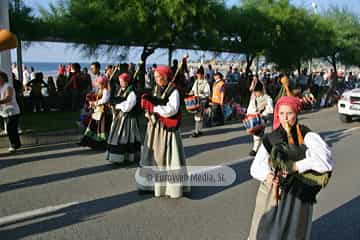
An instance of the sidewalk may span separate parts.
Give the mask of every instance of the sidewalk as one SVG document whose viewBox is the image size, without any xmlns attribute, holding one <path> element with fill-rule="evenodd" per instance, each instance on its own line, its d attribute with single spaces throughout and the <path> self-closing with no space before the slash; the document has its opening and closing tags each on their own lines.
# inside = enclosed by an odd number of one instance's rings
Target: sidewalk
<svg viewBox="0 0 360 240">
<path fill-rule="evenodd" d="M 52 144 L 61 143 L 76 142 L 80 141 L 81 133 L 80 129 L 66 129 L 68 130 L 56 131 L 44 132 L 38 133 L 32 132 L 34 133 L 27 133 L 23 134 L 20 136 L 23 148 L 24 147 L 28 147 L 40 145 Z M 8 137 L 6 136 L 2 136 L 4 137 L 0 137 L 0 149 L 4 148 L 8 148 L 9 144 Z"/>
<path fill-rule="evenodd" d="M 35 146 L 52 144 L 65 143 L 74 143 L 79 142 L 82 136 L 82 132 L 80 128 L 74 129 L 69 129 L 58 131 L 52 131 L 36 133 L 37 132 L 25 133 L 20 136 L 23 147 L 31 147 Z M 186 133 L 185 136 L 189 135 L 189 131 L 193 130 L 194 126 L 194 122 L 193 115 L 187 115 L 182 119 L 182 123 L 181 132 Z M 8 137 L 3 135 L 0 139 L 0 149 L 7 149 L 9 146 Z M 240 120 L 233 120 L 225 122 L 227 124 L 239 121 Z M 144 121 L 142 128 L 145 129 L 146 127 Z"/>
</svg>

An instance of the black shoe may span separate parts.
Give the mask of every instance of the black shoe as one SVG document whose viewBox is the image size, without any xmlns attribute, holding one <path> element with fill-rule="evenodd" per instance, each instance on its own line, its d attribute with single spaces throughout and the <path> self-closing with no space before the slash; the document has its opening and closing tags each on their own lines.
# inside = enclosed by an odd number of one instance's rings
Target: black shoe
<svg viewBox="0 0 360 240">
<path fill-rule="evenodd" d="M 256 151 L 252 150 L 253 151 L 250 151 L 249 155 L 252 156 L 256 156 Z"/>
<path fill-rule="evenodd" d="M 199 133 L 193 132 L 192 135 L 192 137 L 196 138 L 200 136 Z"/>
<path fill-rule="evenodd" d="M 203 134 L 203 132 L 199 131 L 198 134 L 200 136 L 204 135 Z"/>
</svg>

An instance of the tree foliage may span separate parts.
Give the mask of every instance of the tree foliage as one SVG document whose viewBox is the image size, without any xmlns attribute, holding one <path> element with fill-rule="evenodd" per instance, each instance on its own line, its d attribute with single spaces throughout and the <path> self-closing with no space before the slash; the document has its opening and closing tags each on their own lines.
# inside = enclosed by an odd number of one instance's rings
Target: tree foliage
<svg viewBox="0 0 360 240">
<path fill-rule="evenodd" d="M 275 63 L 279 68 L 287 71 L 297 68 L 303 63 L 313 58 L 326 58 L 336 69 L 336 63 L 353 64 L 359 64 L 360 58 L 360 24 L 358 16 L 345 9 L 332 8 L 323 14 L 315 15 L 305 8 L 293 6 L 289 0 L 243 0 L 240 6 L 226 8 L 223 0 L 151 0 L 59 0 L 56 4 L 52 4 L 46 9 L 40 9 L 41 17 L 34 16 L 31 9 L 22 3 L 20 10 L 15 10 L 12 0 L 10 11 L 10 21 L 11 27 L 23 40 L 40 41 L 63 41 L 77 43 L 92 54 L 115 52 L 117 46 L 124 46 L 119 54 L 125 56 L 124 52 L 128 51 L 129 46 L 143 46 L 142 59 L 146 60 L 147 56 L 153 53 L 156 48 L 166 48 L 170 50 L 181 49 L 188 49 L 218 51 L 246 54 L 249 65 L 256 56 L 265 56 L 268 62 Z"/>
</svg>

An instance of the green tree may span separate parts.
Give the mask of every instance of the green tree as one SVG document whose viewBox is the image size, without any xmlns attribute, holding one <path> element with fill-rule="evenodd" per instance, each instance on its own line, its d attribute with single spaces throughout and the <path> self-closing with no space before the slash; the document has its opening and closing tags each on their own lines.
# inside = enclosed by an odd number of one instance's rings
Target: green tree
<svg viewBox="0 0 360 240">
<path fill-rule="evenodd" d="M 50 12 L 42 10 L 42 16 L 47 22 L 53 26 L 50 35 L 55 35 L 66 40 L 81 43 L 86 43 L 81 45 L 82 49 L 88 49 L 88 52 L 93 55 L 103 49 L 101 44 L 129 46 L 142 46 L 143 48 L 141 55 L 143 74 L 145 71 L 146 58 L 153 53 L 155 49 L 160 47 L 169 49 L 170 54 L 175 48 L 198 48 L 204 45 L 204 40 L 207 36 L 206 31 L 210 29 L 210 23 L 213 18 L 212 10 L 217 6 L 223 4 L 223 1 L 207 0 L 188 1 L 180 0 L 156 0 L 152 1 L 134 0 L 122 0 L 118 1 L 110 0 L 70 0 L 66 1 L 61 1 L 56 5 L 50 5 Z M 114 51 L 114 46 L 104 47 L 107 53 Z M 171 53 L 168 58 L 171 59 Z"/>
<path fill-rule="evenodd" d="M 340 62 L 347 65 L 358 65 L 360 61 L 360 26 L 359 17 L 353 13 L 346 9 L 341 9 L 334 7 L 328 10 L 324 15 L 322 20 L 328 29 L 332 34 L 327 35 L 329 44 L 323 46 L 319 51 L 325 58 L 333 67 L 336 74 L 337 72 L 337 64 Z"/>
<path fill-rule="evenodd" d="M 258 9 L 257 6 L 249 1 L 247 1 L 242 7 L 233 7 L 230 9 L 226 10 L 223 21 L 219 21 L 219 37 L 222 43 L 222 48 L 227 51 L 245 54 L 247 63 L 246 69 L 246 73 L 248 73 L 253 62 L 256 57 L 264 54 L 265 50 L 270 47 L 273 26 L 273 21 L 265 14 Z"/>
</svg>

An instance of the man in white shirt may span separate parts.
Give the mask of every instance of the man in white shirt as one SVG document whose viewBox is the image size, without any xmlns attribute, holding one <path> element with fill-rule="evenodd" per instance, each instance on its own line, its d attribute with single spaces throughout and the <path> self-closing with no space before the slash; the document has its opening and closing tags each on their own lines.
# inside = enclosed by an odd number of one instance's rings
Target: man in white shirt
<svg viewBox="0 0 360 240">
<path fill-rule="evenodd" d="M 15 64 L 12 64 L 12 72 L 15 76 L 15 79 L 19 80 L 19 75 L 17 67 L 17 64 L 13 63 Z"/>
<path fill-rule="evenodd" d="M 23 67 L 23 84 L 22 82 L 24 89 L 24 96 L 28 96 L 30 94 L 29 87 L 27 85 L 30 81 L 30 74 L 26 66 L 24 64 Z"/>
<path fill-rule="evenodd" d="M 91 79 L 93 91 L 96 91 L 97 87 L 96 83 L 96 79 L 100 76 L 104 75 L 102 74 L 101 73 L 101 67 L 100 63 L 96 61 L 96 62 L 91 63 L 90 69 L 91 73 Z"/>
</svg>

